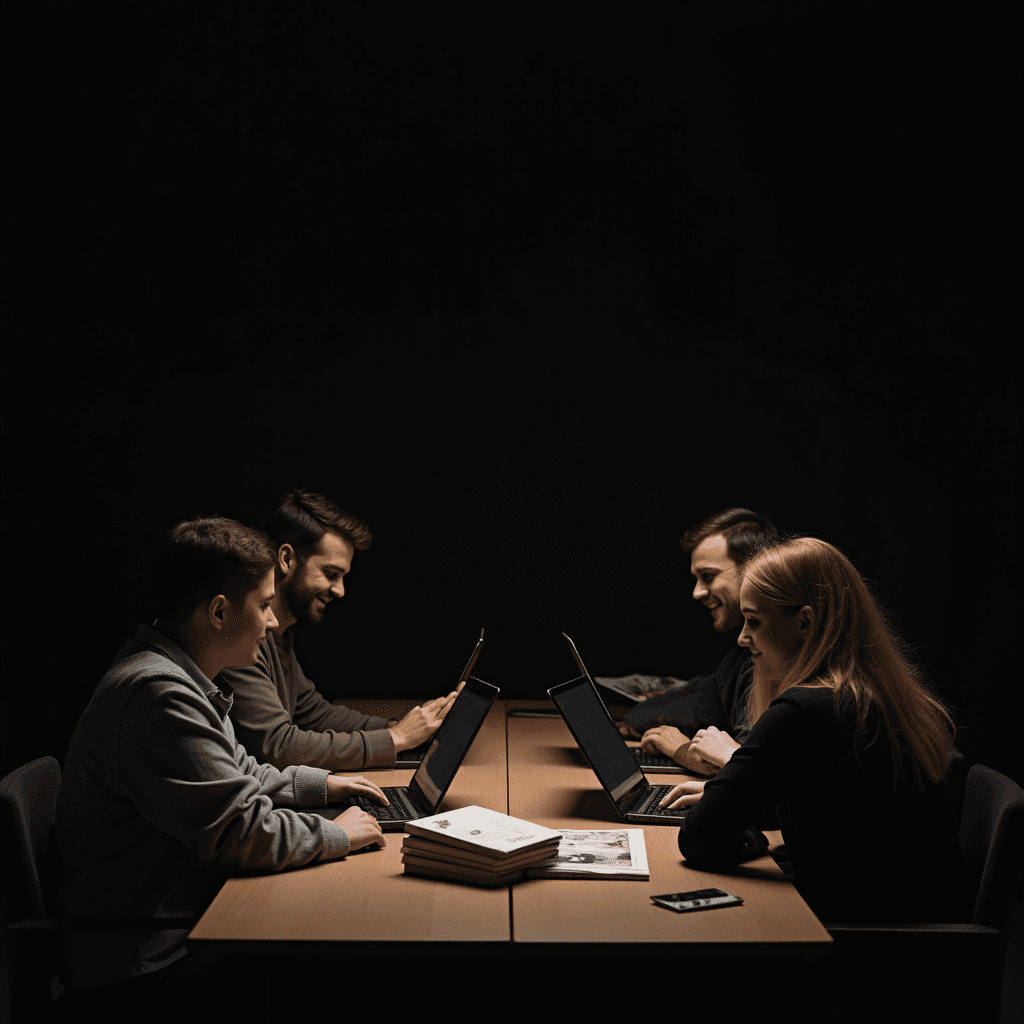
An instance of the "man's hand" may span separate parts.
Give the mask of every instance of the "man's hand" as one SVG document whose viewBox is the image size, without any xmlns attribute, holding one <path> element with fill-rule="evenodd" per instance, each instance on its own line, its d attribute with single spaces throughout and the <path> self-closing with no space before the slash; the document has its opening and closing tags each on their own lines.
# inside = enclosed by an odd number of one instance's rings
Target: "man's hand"
<svg viewBox="0 0 1024 1024">
<path fill-rule="evenodd" d="M 679 784 L 669 791 L 658 805 L 662 808 L 672 808 L 693 806 L 699 801 L 703 793 L 705 782 L 701 781 L 694 781 Z"/>
<path fill-rule="evenodd" d="M 373 782 L 363 777 L 357 776 L 345 776 L 332 774 L 327 777 L 327 803 L 338 803 L 356 797 L 363 797 L 380 804 L 389 805 L 389 801 L 379 787 Z"/>
<path fill-rule="evenodd" d="M 342 827 L 348 835 L 350 853 L 375 844 L 382 848 L 386 845 L 386 840 L 379 824 L 376 819 L 358 807 L 351 807 L 334 819 L 335 823 Z"/>
<path fill-rule="evenodd" d="M 642 738 L 641 750 L 661 752 L 689 771 L 705 775 L 714 775 L 720 770 L 720 766 L 701 757 L 701 755 L 693 750 L 693 743 L 674 726 L 657 726 L 647 731 Z"/>
<path fill-rule="evenodd" d="M 618 724 L 619 731 L 622 736 L 630 738 L 639 738 L 640 734 L 631 726 L 625 721 L 623 721 Z"/>
<path fill-rule="evenodd" d="M 434 734 L 453 704 L 465 683 L 460 683 L 458 688 L 444 697 L 434 699 L 412 709 L 394 725 L 388 727 L 397 753 L 418 746 Z"/>
<path fill-rule="evenodd" d="M 720 768 L 725 766 L 733 754 L 741 746 L 728 733 L 713 726 L 697 731 L 690 746 L 690 751 L 707 762 Z"/>
</svg>

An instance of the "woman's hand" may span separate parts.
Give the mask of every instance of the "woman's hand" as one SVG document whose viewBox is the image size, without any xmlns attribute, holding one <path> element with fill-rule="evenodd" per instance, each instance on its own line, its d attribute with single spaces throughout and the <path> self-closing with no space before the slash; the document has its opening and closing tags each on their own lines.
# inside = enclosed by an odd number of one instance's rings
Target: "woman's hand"
<svg viewBox="0 0 1024 1024">
<path fill-rule="evenodd" d="M 699 730 L 695 735 L 690 746 L 690 752 L 716 767 L 716 771 L 726 765 L 733 754 L 741 746 L 728 733 L 713 726 Z"/>
<path fill-rule="evenodd" d="M 640 747 L 643 752 L 657 752 L 673 759 L 677 750 L 688 743 L 688 739 L 678 728 L 671 726 L 656 726 L 646 731 L 641 739 Z"/>
<path fill-rule="evenodd" d="M 669 791 L 658 805 L 662 808 L 690 807 L 700 801 L 706 783 L 702 781 L 693 781 L 679 784 Z"/>
</svg>

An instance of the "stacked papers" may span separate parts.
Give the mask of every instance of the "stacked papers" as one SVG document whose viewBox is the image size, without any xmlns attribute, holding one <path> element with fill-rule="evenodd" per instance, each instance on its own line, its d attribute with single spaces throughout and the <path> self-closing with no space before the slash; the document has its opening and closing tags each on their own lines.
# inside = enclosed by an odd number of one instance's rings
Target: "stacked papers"
<svg viewBox="0 0 1024 1024">
<path fill-rule="evenodd" d="M 523 877 L 528 868 L 549 860 L 557 851 L 561 836 L 559 832 L 488 809 L 473 805 L 450 812 L 408 822 L 405 827 L 409 834 L 403 841 L 402 857 L 405 873 L 467 882 L 492 887 L 506 885 Z"/>
</svg>

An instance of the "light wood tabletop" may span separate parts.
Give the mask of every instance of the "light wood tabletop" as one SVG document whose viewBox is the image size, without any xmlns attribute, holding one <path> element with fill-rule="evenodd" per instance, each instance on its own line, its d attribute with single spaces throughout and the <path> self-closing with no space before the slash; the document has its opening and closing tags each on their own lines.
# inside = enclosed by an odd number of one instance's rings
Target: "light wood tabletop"
<svg viewBox="0 0 1024 1024">
<path fill-rule="evenodd" d="M 214 945 L 229 953 L 322 952 L 436 953 L 446 950 L 477 954 L 549 955 L 553 953 L 713 955 L 811 955 L 831 952 L 830 937 L 769 855 L 720 873 L 688 868 L 676 846 L 677 827 L 645 825 L 650 880 L 530 879 L 497 889 L 404 875 L 401 863 L 401 834 L 389 833 L 386 849 L 361 851 L 342 860 L 279 874 L 230 878 L 190 935 L 190 941 Z M 509 711 L 551 708 L 549 703 L 498 700 L 492 708 L 442 804 L 442 810 L 477 804 L 555 828 L 636 827 L 623 824 L 560 718 L 508 716 Z M 652 904 L 650 894 L 718 887 L 745 899 L 743 906 L 679 914 Z M 350 708 L 397 718 L 413 701 L 345 701 Z M 366 771 L 381 786 L 407 784 L 414 772 L 408 769 Z M 647 775 L 652 782 L 679 783 L 681 775 Z"/>
<path fill-rule="evenodd" d="M 513 886 L 513 938 L 516 951 L 541 953 L 587 945 L 593 953 L 599 946 L 617 954 L 650 953 L 653 947 L 679 946 L 676 952 L 692 955 L 810 955 L 829 951 L 832 939 L 769 855 L 722 872 L 699 871 L 687 866 L 677 847 L 678 826 L 648 825 L 643 827 L 650 871 L 650 880 L 602 880 L 530 879 Z M 507 721 L 509 769 L 509 814 L 555 828 L 607 829 L 640 827 L 622 822 L 561 718 L 525 718 L 510 716 Z M 718 887 L 745 900 L 742 906 L 679 914 L 652 903 L 650 895 Z M 651 782 L 675 784 L 690 776 L 646 773 Z M 539 705 L 513 701 L 511 709 Z"/>
</svg>

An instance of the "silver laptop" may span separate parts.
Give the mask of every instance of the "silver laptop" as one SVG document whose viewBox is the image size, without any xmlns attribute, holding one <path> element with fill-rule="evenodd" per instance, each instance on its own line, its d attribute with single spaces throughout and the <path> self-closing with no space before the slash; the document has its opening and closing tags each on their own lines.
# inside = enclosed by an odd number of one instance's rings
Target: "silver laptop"
<svg viewBox="0 0 1024 1024">
<path fill-rule="evenodd" d="M 622 820 L 633 823 L 678 825 L 689 808 L 663 809 L 657 806 L 673 785 L 651 785 L 639 769 L 633 753 L 619 733 L 577 651 L 571 639 L 563 633 L 583 674 L 577 678 L 549 689 L 548 693 Z"/>
</svg>

